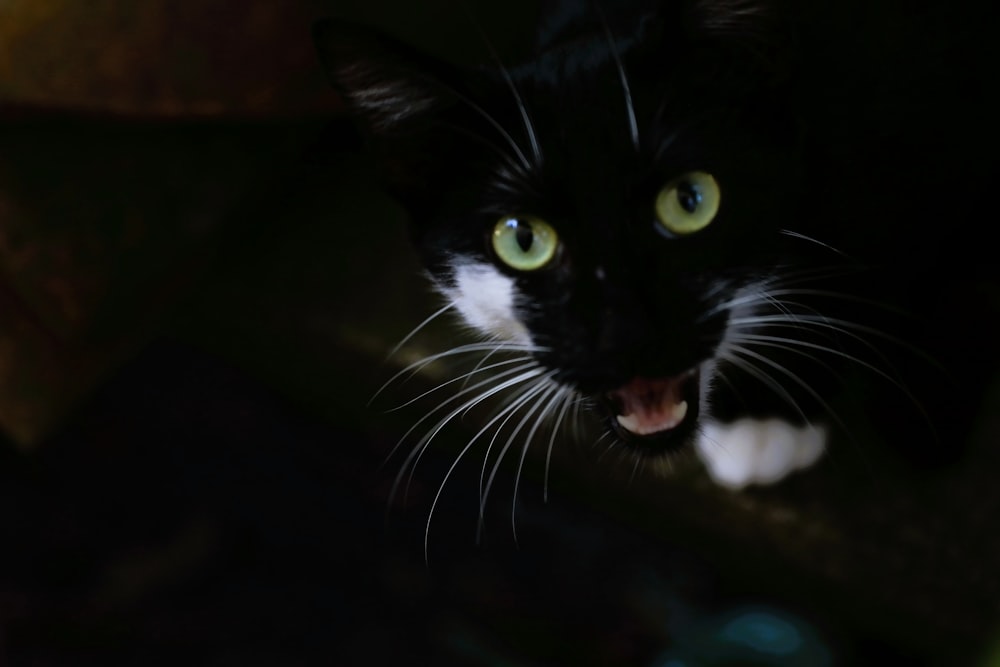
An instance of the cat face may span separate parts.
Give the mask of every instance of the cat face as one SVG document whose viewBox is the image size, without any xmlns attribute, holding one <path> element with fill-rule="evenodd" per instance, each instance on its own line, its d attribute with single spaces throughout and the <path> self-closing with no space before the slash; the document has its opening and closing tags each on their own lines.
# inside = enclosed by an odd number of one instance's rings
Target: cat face
<svg viewBox="0 0 1000 667">
<path fill-rule="evenodd" d="M 556 39 L 522 66 L 461 73 L 357 29 L 327 25 L 318 36 L 332 80 L 366 122 L 392 191 L 411 213 L 414 238 L 437 287 L 476 333 L 529 351 L 548 381 L 592 400 L 622 442 L 643 453 L 658 454 L 690 443 L 709 410 L 708 401 L 737 322 L 765 306 L 767 290 L 784 278 L 797 248 L 787 231 L 798 227 L 800 195 L 797 131 L 768 72 L 748 62 L 750 55 L 686 14 L 657 11 L 622 36 L 614 36 L 606 20 L 582 36 L 574 27 L 567 42 Z"/>
</svg>

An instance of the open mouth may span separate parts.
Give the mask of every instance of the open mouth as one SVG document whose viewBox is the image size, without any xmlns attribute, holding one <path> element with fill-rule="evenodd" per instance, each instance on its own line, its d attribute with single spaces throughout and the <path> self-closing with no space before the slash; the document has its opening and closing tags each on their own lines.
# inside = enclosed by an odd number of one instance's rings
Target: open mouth
<svg viewBox="0 0 1000 667">
<path fill-rule="evenodd" d="M 698 411 L 698 373 L 696 368 L 674 376 L 662 378 L 651 378 L 636 377 L 617 389 L 607 393 L 605 397 L 610 416 L 611 427 L 626 444 L 632 445 L 637 449 L 651 453 L 682 447 L 696 420 Z"/>
</svg>

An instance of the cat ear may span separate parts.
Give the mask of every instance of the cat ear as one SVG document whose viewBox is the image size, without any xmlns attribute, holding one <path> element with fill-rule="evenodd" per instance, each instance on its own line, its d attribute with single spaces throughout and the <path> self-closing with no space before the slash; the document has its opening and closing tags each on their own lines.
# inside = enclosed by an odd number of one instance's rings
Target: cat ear
<svg viewBox="0 0 1000 667">
<path fill-rule="evenodd" d="M 734 83 L 744 78 L 744 83 L 755 85 L 763 84 L 767 86 L 779 84 L 786 79 L 790 71 L 788 52 L 791 34 L 784 22 L 776 0 L 690 0 L 686 13 L 689 38 L 718 52 L 728 53 L 730 57 L 725 66 L 733 75 Z"/>
<path fill-rule="evenodd" d="M 335 20 L 323 20 L 314 27 L 314 42 L 330 83 L 343 99 L 369 141 L 372 155 L 389 191 L 416 217 L 440 188 L 440 167 L 456 157 L 461 146 L 454 128 L 464 123 L 463 80 L 457 68 L 427 56 L 392 38 L 367 28 Z"/>
<path fill-rule="evenodd" d="M 313 29 L 314 42 L 329 81 L 354 113 L 373 135 L 391 132 L 434 111 L 453 104 L 455 100 L 454 90 L 445 83 L 442 76 L 447 67 L 392 38 L 367 28 L 337 20 L 327 19 L 317 23 Z"/>
<path fill-rule="evenodd" d="M 768 39 L 774 35 L 775 11 L 768 0 L 692 0 L 688 13 L 689 19 L 694 25 L 696 31 L 703 35 L 719 39 L 751 42 Z"/>
</svg>

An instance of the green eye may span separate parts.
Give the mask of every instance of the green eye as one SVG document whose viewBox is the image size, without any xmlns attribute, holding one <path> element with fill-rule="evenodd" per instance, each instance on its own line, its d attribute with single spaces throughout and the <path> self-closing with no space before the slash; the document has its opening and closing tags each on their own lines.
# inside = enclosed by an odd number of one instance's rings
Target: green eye
<svg viewBox="0 0 1000 667">
<path fill-rule="evenodd" d="M 554 229 L 547 223 L 537 218 L 516 218 L 510 217 L 499 220 L 492 231 L 492 246 L 498 258 L 511 268 L 521 271 L 531 271 L 542 268 L 552 260 L 558 246 L 558 237 Z"/>
<path fill-rule="evenodd" d="M 656 214 L 660 224 L 669 232 L 676 235 L 687 235 L 700 231 L 710 224 L 718 212 L 721 196 L 718 184 L 711 174 L 699 171 L 694 171 L 683 175 L 667 184 L 658 194 L 655 201 Z"/>
</svg>

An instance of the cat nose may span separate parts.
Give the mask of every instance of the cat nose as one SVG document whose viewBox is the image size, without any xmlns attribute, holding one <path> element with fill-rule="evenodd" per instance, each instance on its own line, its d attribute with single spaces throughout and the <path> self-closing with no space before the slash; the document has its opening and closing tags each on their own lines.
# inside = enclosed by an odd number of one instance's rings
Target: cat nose
<svg viewBox="0 0 1000 667">
<path fill-rule="evenodd" d="M 643 317 L 632 309 L 608 306 L 603 309 L 598 324 L 597 334 L 595 341 L 597 350 L 602 353 L 619 353 L 624 350 L 632 349 L 641 344 L 644 337 L 644 331 L 648 328 L 648 324 Z"/>
</svg>

